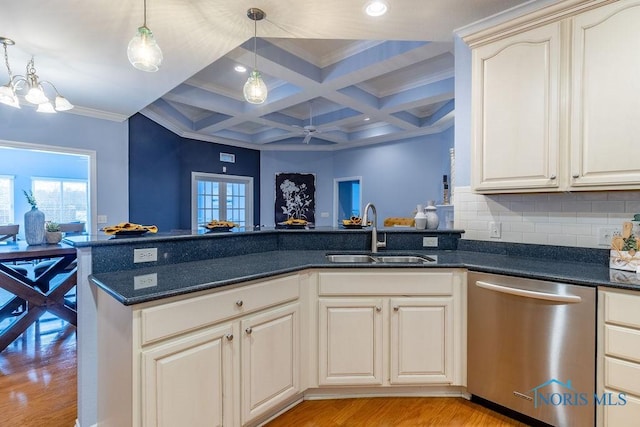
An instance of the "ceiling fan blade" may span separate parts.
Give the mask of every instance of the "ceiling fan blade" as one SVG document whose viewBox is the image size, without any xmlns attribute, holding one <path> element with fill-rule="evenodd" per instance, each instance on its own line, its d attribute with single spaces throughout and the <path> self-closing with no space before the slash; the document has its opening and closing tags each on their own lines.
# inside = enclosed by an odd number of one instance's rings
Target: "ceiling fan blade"
<svg viewBox="0 0 640 427">
<path fill-rule="evenodd" d="M 312 137 L 312 134 L 311 133 L 307 133 L 307 134 L 303 140 L 303 144 L 308 144 L 310 141 Z"/>
</svg>

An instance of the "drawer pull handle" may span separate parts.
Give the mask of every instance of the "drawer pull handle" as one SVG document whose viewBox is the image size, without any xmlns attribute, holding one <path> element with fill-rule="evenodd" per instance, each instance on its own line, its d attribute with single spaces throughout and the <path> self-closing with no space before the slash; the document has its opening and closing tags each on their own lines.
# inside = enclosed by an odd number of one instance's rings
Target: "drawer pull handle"
<svg viewBox="0 0 640 427">
<path fill-rule="evenodd" d="M 580 177 L 580 175 L 576 173 L 571 176 L 575 179 L 576 179 Z"/>
<path fill-rule="evenodd" d="M 383 309 L 379 306 L 376 306 L 375 309 L 378 313 L 379 312 Z"/>
<path fill-rule="evenodd" d="M 242 300 L 238 300 L 237 302 L 236 300 L 236 304 L 238 307 L 242 307 L 243 306 L 243 302 Z"/>
<path fill-rule="evenodd" d="M 399 312 L 399 306 L 395 306 L 394 305 L 393 310 L 397 312 L 398 310 Z"/>
<path fill-rule="evenodd" d="M 226 334 L 225 336 L 228 341 L 232 341 L 234 337 L 233 334 Z"/>
<path fill-rule="evenodd" d="M 556 179 L 556 175 L 555 174 L 550 176 L 550 180 L 555 180 Z"/>
<path fill-rule="evenodd" d="M 250 335 L 252 333 L 252 329 L 253 328 L 249 327 L 245 329 L 246 334 Z"/>
</svg>

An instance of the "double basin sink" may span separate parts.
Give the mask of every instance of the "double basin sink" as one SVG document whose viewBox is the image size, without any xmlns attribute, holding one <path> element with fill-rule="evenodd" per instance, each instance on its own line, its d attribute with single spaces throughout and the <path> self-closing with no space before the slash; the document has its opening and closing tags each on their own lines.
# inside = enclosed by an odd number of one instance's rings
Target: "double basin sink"
<svg viewBox="0 0 640 427">
<path fill-rule="evenodd" d="M 326 254 L 327 260 L 333 263 L 346 263 L 369 264 L 402 263 L 400 264 L 428 264 L 437 262 L 437 258 L 434 256 L 420 255 L 402 255 L 380 254 Z"/>
</svg>

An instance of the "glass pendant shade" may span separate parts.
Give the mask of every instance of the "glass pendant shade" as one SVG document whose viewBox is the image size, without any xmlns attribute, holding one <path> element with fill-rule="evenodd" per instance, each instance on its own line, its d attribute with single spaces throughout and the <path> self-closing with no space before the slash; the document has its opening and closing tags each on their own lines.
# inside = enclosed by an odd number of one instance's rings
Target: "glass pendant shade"
<svg viewBox="0 0 640 427">
<path fill-rule="evenodd" d="M 136 68 L 148 72 L 156 72 L 161 64 L 163 59 L 162 51 L 156 42 L 151 31 L 146 26 L 138 27 L 138 33 L 131 40 L 128 45 L 127 53 L 129 61 Z"/>
<path fill-rule="evenodd" d="M 15 108 L 20 108 L 19 101 L 10 83 L 7 84 L 7 85 L 0 87 L 0 103 L 11 106 Z"/>
<path fill-rule="evenodd" d="M 44 93 L 44 92 L 40 86 L 31 86 L 25 98 L 30 103 L 38 105 L 49 102 L 49 100 Z"/>
<path fill-rule="evenodd" d="M 36 111 L 42 113 L 56 113 L 56 111 L 51 103 L 52 102 L 46 102 L 38 105 L 38 107 Z"/>
<path fill-rule="evenodd" d="M 55 110 L 58 111 L 65 111 L 73 109 L 74 107 L 66 98 L 60 95 L 57 95 L 55 99 Z"/>
<path fill-rule="evenodd" d="M 244 86 L 243 90 L 244 96 L 247 102 L 254 104 L 260 104 L 264 103 L 267 97 L 268 93 L 267 87 L 258 71 L 254 70 L 250 75 L 247 81 Z"/>
</svg>

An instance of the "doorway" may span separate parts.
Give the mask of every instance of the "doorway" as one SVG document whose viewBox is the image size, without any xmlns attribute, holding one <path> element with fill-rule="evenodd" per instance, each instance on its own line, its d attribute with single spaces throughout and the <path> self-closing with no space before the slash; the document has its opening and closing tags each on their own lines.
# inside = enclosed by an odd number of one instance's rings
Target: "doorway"
<svg viewBox="0 0 640 427">
<path fill-rule="evenodd" d="M 362 176 L 357 176 L 355 177 L 334 178 L 334 218 L 339 224 L 344 219 L 348 219 L 352 216 L 361 217 L 361 210 Z"/>
</svg>

